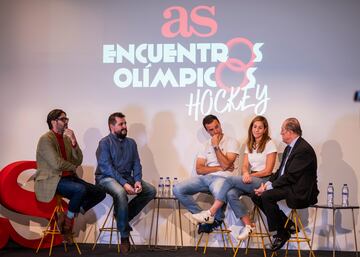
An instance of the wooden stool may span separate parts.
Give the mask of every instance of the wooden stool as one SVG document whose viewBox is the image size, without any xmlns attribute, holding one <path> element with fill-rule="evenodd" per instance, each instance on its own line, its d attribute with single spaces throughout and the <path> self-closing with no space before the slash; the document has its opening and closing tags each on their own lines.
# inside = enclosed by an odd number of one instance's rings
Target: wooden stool
<svg viewBox="0 0 360 257">
<path fill-rule="evenodd" d="M 288 246 L 290 242 L 297 242 L 298 246 L 298 256 L 301 257 L 301 251 L 300 244 L 301 242 L 305 242 L 309 245 L 310 254 L 308 254 L 313 256 L 311 257 L 315 257 L 315 255 L 311 247 L 310 241 L 311 243 L 311 241 L 307 235 L 304 228 L 299 215 L 296 209 L 292 209 L 285 224 L 285 228 L 290 219 L 294 221 L 296 232 L 295 230 L 295 235 L 293 236 L 287 241 L 286 246 L 286 251 L 285 256 L 287 256 L 288 252 Z M 303 237 L 300 236 L 300 231 L 303 233 Z M 277 252 L 273 252 L 272 257 Z M 298 228 L 301 228 L 299 232 Z"/>
<path fill-rule="evenodd" d="M 264 238 L 268 238 L 270 242 L 271 243 L 272 243 L 270 234 L 266 226 L 263 218 L 258 207 L 255 204 L 251 214 L 251 220 L 255 221 L 255 224 L 257 220 L 256 230 L 259 230 L 259 232 L 255 231 L 252 232 L 247 240 L 246 249 L 245 254 L 247 255 L 249 247 L 250 241 L 251 239 L 256 238 L 257 240 L 258 248 L 260 248 L 260 245 L 259 238 L 261 238 L 261 241 L 263 252 L 264 257 L 267 257 L 265 244 L 264 242 Z M 237 254 L 240 246 L 242 242 L 242 240 L 240 240 L 237 246 L 234 254 L 233 257 L 236 257 Z"/>
<path fill-rule="evenodd" d="M 50 257 L 52 253 L 52 249 L 55 235 L 61 235 L 61 232 L 59 227 L 57 223 L 56 214 L 59 212 L 64 212 L 64 209 L 62 205 L 62 198 L 60 195 L 56 195 L 56 197 L 57 203 L 55 208 L 54 209 L 50 219 L 47 225 L 45 230 L 43 231 L 43 235 L 41 239 L 37 248 L 36 252 L 37 254 L 42 244 L 44 239 L 47 235 L 51 235 L 51 241 L 49 251 L 49 255 Z M 76 247 L 79 254 L 81 255 L 81 252 L 79 247 L 77 243 L 74 239 L 72 234 L 71 238 Z M 65 252 L 67 252 L 67 242 L 63 241 Z"/>
<path fill-rule="evenodd" d="M 114 204 L 112 204 L 111 209 L 110 207 L 109 211 L 101 228 L 99 228 L 99 234 L 92 248 L 92 250 L 94 250 L 100 237 L 102 232 L 110 232 L 110 236 L 109 247 L 110 248 L 112 244 L 112 238 L 113 232 L 116 233 L 117 237 L 117 250 L 119 254 L 120 252 L 120 248 L 119 231 L 118 231 L 116 226 L 114 226 L 115 217 L 114 216 L 112 213 L 114 206 Z M 133 247 L 135 251 L 136 249 L 136 247 L 134 243 L 133 239 L 130 234 L 129 236 L 131 243 L 131 247 Z M 111 222 L 111 226 L 109 226 L 108 222 L 110 214 L 112 214 Z"/>
<path fill-rule="evenodd" d="M 226 251 L 227 247 L 226 249 L 225 236 L 228 243 L 230 243 L 231 246 L 234 253 L 234 246 L 233 244 L 230 236 L 231 230 L 227 229 L 227 227 L 224 221 L 220 224 L 220 228 L 216 229 L 209 233 L 202 232 L 200 235 L 200 237 L 196 245 L 195 250 L 196 251 L 198 250 L 200 243 L 204 234 L 206 234 L 206 239 L 204 247 L 203 254 L 207 253 L 206 252 L 210 234 L 219 234 L 221 233 L 224 247 L 224 251 Z"/>
</svg>

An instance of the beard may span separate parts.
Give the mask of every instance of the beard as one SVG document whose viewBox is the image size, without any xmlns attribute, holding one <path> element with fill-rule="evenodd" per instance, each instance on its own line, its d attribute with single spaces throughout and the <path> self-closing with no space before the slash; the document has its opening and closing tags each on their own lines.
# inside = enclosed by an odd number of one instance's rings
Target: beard
<svg viewBox="0 0 360 257">
<path fill-rule="evenodd" d="M 68 128 L 67 124 L 62 125 L 64 126 L 57 126 L 57 130 L 59 134 L 62 134 L 66 131 L 64 130 Z"/>
<path fill-rule="evenodd" d="M 123 129 L 119 131 L 114 133 L 116 134 L 116 135 L 119 139 L 123 139 L 126 138 L 127 134 L 127 129 Z"/>
</svg>

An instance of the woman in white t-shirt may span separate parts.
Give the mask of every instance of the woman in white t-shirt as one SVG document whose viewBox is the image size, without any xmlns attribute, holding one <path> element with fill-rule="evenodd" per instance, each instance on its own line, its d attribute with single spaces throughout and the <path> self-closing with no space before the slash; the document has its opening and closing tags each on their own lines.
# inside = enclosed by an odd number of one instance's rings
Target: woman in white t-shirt
<svg viewBox="0 0 360 257">
<path fill-rule="evenodd" d="M 244 228 L 237 238 L 240 240 L 245 240 L 254 229 L 254 225 L 251 220 L 247 208 L 238 198 L 242 195 L 252 193 L 255 189 L 260 187 L 261 183 L 265 183 L 269 178 L 274 168 L 277 154 L 276 146 L 269 136 L 268 127 L 268 123 L 265 117 L 261 116 L 256 116 L 250 124 L 248 131 L 248 135 L 242 168 L 242 176 L 229 176 L 226 180 L 220 191 L 219 196 L 209 210 L 192 215 L 194 219 L 201 223 L 213 223 L 215 212 L 222 207 L 225 202 L 228 202 L 232 208 L 236 217 L 240 218 L 244 224 Z"/>
</svg>

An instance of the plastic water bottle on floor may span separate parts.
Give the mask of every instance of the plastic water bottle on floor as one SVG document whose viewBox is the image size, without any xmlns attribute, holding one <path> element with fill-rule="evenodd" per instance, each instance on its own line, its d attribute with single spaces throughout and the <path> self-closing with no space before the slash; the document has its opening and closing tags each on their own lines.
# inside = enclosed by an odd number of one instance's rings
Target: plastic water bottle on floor
<svg viewBox="0 0 360 257">
<path fill-rule="evenodd" d="M 329 207 L 333 207 L 334 205 L 334 189 L 333 184 L 334 183 L 330 182 L 327 188 L 327 204 Z"/>
<path fill-rule="evenodd" d="M 344 207 L 348 207 L 349 205 L 349 189 L 347 185 L 348 184 L 344 184 L 342 188 L 342 206 Z"/>
</svg>

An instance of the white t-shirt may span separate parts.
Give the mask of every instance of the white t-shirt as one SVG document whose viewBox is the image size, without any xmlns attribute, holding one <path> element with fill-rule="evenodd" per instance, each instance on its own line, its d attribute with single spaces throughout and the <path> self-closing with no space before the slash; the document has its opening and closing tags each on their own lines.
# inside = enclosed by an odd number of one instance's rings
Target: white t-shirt
<svg viewBox="0 0 360 257">
<path fill-rule="evenodd" d="M 250 171 L 259 171 L 263 170 L 266 166 L 266 156 L 269 154 L 277 151 L 275 143 L 271 140 L 270 140 L 266 143 L 264 151 L 261 153 L 257 153 L 254 149 L 252 153 L 250 153 L 246 145 L 245 151 L 245 155 L 246 153 L 248 155 L 248 159 L 250 166 Z"/>
<path fill-rule="evenodd" d="M 215 151 L 211 143 L 211 139 L 209 139 L 204 145 L 202 150 L 198 153 L 197 158 L 205 159 L 206 161 L 206 166 L 210 166 L 211 167 L 216 166 L 220 166 L 220 165 L 217 159 Z M 230 137 L 228 137 L 224 135 L 219 144 L 219 147 L 225 156 L 227 152 L 228 153 L 234 153 L 238 155 L 239 155 L 240 150 L 240 146 L 238 141 Z M 228 176 L 233 175 L 233 172 L 229 171 L 219 171 L 208 174 L 209 175 L 214 175 L 227 177 Z M 237 161 L 236 159 L 235 162 Z"/>
</svg>

